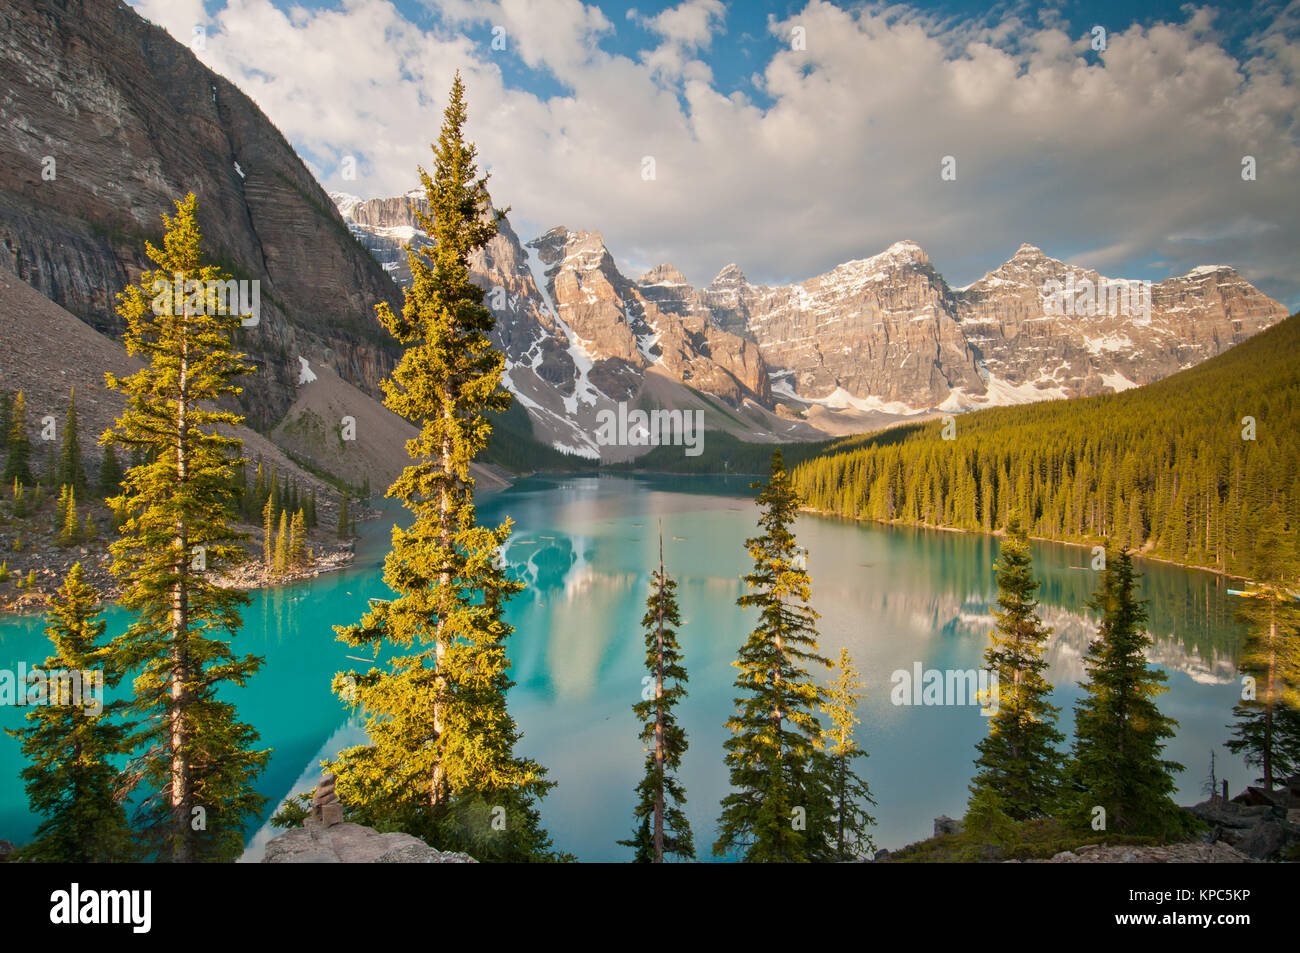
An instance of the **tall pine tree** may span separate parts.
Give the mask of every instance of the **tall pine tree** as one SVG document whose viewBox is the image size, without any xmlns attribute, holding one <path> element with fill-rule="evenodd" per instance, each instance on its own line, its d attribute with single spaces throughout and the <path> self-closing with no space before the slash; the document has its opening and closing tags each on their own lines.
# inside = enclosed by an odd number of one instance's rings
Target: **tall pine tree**
<svg viewBox="0 0 1300 953">
<path fill-rule="evenodd" d="M 78 420 L 75 399 L 75 388 L 70 392 L 68 407 L 66 412 L 58 471 L 58 482 L 62 485 L 72 486 L 74 490 L 83 494 L 86 486 L 86 479 L 80 446 Z"/>
<path fill-rule="evenodd" d="M 636 848 L 635 862 L 663 863 L 667 856 L 693 860 L 695 853 L 691 829 L 681 806 L 686 802 L 685 791 L 676 775 L 688 745 L 685 732 L 674 715 L 676 705 L 686 694 L 687 674 L 675 633 L 682 620 L 676 598 L 676 581 L 666 574 L 663 561 L 662 529 L 660 525 L 658 570 L 652 574 L 651 590 L 642 624 L 645 630 L 646 662 L 651 695 L 632 707 L 643 726 L 640 738 L 648 745 L 645 774 L 637 786 L 638 802 L 634 814 L 638 823 L 632 839 L 618 844 Z"/>
<path fill-rule="evenodd" d="M 772 454 L 769 483 L 754 484 L 763 513 L 758 524 L 763 534 L 745 541 L 755 568 L 743 578 L 751 591 L 737 599 L 740 607 L 758 609 L 758 622 L 732 665 L 738 667 L 736 713 L 726 724 L 732 735 L 724 744 L 732 791 L 723 800 L 718 837 L 713 846 L 715 856 L 738 851 L 746 861 L 816 861 L 830 858 L 826 835 L 833 812 L 817 756 L 822 729 L 815 713 L 821 694 L 805 666 L 811 663 L 829 665 L 817 649 L 816 613 L 808 604 L 812 585 L 791 526 L 801 505 L 778 450 Z"/>
<path fill-rule="evenodd" d="M 987 700 L 994 709 L 987 734 L 978 744 L 977 773 L 970 788 L 973 798 L 984 788 L 997 793 L 1008 817 L 1021 820 L 1051 816 L 1058 808 L 1064 758 L 1058 748 L 1065 738 L 1055 725 L 1059 709 L 1048 701 L 1052 686 L 1043 675 L 1048 665 L 1042 654 L 1051 629 L 1043 626 L 1037 613 L 1038 603 L 1035 596 L 1040 584 L 1034 576 L 1028 536 L 1013 513 L 995 565 L 999 590 L 998 607 L 993 613 L 996 624 L 984 657 L 986 668 L 997 677 L 997 698 Z"/>
<path fill-rule="evenodd" d="M 30 467 L 31 445 L 27 430 L 26 403 L 23 391 L 19 390 L 14 398 L 9 415 L 10 420 L 6 440 L 6 463 L 3 475 L 3 483 L 7 485 L 16 480 L 30 487 L 35 481 Z"/>
<path fill-rule="evenodd" d="M 1082 826 L 1095 824 L 1097 807 L 1105 811 L 1105 831 L 1162 838 L 1179 835 L 1187 829 L 1184 814 L 1171 798 L 1176 786 L 1173 775 L 1184 766 L 1161 758 L 1166 739 L 1174 736 L 1177 722 L 1161 714 L 1154 699 L 1165 690 L 1166 674 L 1150 667 L 1144 653 L 1154 643 L 1146 629 L 1147 613 L 1136 593 L 1138 578 L 1127 550 L 1110 551 L 1090 607 L 1101 614 L 1098 633 L 1085 656 L 1084 696 L 1076 706 L 1075 737 L 1068 778 L 1075 792 L 1075 818 Z"/>
<path fill-rule="evenodd" d="M 514 754 L 520 733 L 507 709 L 506 694 L 511 684 L 505 643 L 513 628 L 503 618 L 504 602 L 523 588 L 502 566 L 500 552 L 510 533 L 510 522 L 492 529 L 476 523 L 470 462 L 485 448 L 492 428 L 486 413 L 506 411 L 511 395 L 500 386 L 504 360 L 489 339 L 495 322 L 468 270 L 469 259 L 495 235 L 501 213 L 492 213 L 485 178 L 477 175 L 475 147 L 462 136 L 467 113 L 460 75 L 455 77 L 435 154 L 434 174 L 418 170 L 432 214 L 416 213 L 433 246 L 408 253 L 413 278 L 400 315 L 380 304 L 379 321 L 406 348 L 391 376 L 382 382 L 388 408 L 420 428 L 408 447 L 412 461 L 387 491 L 415 516 L 410 528 L 395 527 L 383 577 L 397 598 L 374 602 L 359 624 L 335 628 L 347 645 L 378 649 L 385 641 L 399 651 L 386 668 L 337 676 L 334 689 L 365 710 L 368 743 L 345 750 L 331 764 L 340 798 L 355 818 L 376 824 L 398 824 L 443 848 L 462 846 L 484 859 L 529 859 L 548 856 L 550 841 L 541 827 L 535 800 L 551 787 L 540 764 Z"/>
<path fill-rule="evenodd" d="M 124 585 L 121 603 L 136 616 L 122 645 L 125 663 L 143 668 L 135 682 L 135 709 L 144 725 L 144 749 L 132 766 L 135 780 L 147 787 L 140 814 L 158 857 L 178 862 L 235 859 L 243 849 L 245 823 L 266 801 L 253 788 L 253 778 L 265 765 L 270 752 L 253 750 L 257 732 L 237 720 L 234 705 L 217 697 L 224 685 L 243 685 L 262 663 L 256 656 L 236 656 L 231 649 L 248 596 L 215 582 L 223 570 L 247 558 L 236 522 L 233 468 L 242 465 L 240 441 L 221 432 L 242 422 L 238 415 L 214 407 L 239 393 L 236 379 L 250 369 L 231 347 L 240 316 L 217 313 L 214 283 L 224 278 L 218 268 L 202 265 L 196 198 L 190 193 L 165 220 L 163 248 L 146 243 L 147 255 L 156 266 L 119 296 L 118 312 L 127 322 L 125 341 L 129 355 L 144 355 L 148 365 L 128 378 L 106 375 L 109 386 L 127 395 L 127 408 L 103 440 L 130 448 L 140 463 L 129 470 L 114 508 L 129 514 L 112 549 L 114 572 Z"/>
<path fill-rule="evenodd" d="M 1261 772 L 1260 783 L 1268 790 L 1273 790 L 1278 780 L 1300 772 L 1300 604 L 1296 600 L 1297 556 L 1293 534 L 1285 525 L 1276 505 L 1270 507 L 1256 536 L 1252 585 L 1237 618 L 1247 626 L 1247 636 L 1238 664 L 1250 687 L 1234 710 L 1237 720 L 1227 747 Z"/>
</svg>

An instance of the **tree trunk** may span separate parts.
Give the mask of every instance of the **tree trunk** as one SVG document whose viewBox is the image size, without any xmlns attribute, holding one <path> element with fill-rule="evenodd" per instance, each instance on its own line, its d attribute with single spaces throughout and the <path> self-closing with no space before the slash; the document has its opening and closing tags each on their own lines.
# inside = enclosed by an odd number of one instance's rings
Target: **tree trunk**
<svg viewBox="0 0 1300 953">
<path fill-rule="evenodd" d="M 193 862 L 194 856 L 191 822 L 192 808 L 192 781 L 189 762 L 185 752 L 188 736 L 185 720 L 188 701 L 186 690 L 189 664 L 186 648 L 188 629 L 188 575 L 187 529 L 183 515 L 178 514 L 173 545 L 177 578 L 172 593 L 170 700 L 171 806 L 175 839 L 172 861 L 180 863 Z M 177 482 L 183 485 L 188 479 L 188 343 L 183 335 L 177 415 Z"/>
</svg>

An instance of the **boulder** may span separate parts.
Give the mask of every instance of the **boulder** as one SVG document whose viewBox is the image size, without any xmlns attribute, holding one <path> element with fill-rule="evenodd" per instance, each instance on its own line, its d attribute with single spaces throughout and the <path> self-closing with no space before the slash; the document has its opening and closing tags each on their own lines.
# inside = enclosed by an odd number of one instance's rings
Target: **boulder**
<svg viewBox="0 0 1300 953">
<path fill-rule="evenodd" d="M 953 835 L 958 834 L 963 832 L 964 828 L 960 822 L 944 815 L 934 819 L 934 836 Z"/>
<path fill-rule="evenodd" d="M 381 833 L 364 826 L 347 822 L 326 827 L 310 822 L 302 828 L 296 828 L 274 838 L 267 844 L 262 863 L 476 863 L 474 859 L 464 854 L 437 851 L 412 835 L 397 832 Z"/>
</svg>

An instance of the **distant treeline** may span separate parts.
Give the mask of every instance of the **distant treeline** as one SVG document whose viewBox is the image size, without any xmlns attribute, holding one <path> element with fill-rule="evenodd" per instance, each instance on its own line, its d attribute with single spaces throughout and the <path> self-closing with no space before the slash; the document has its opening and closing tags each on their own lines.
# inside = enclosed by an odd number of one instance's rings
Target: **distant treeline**
<svg viewBox="0 0 1300 953">
<path fill-rule="evenodd" d="M 1148 386 L 1112 395 L 984 410 L 948 421 L 934 421 L 841 441 L 826 454 L 798 465 L 793 479 L 811 507 L 847 517 L 986 531 L 1004 527 L 1011 509 L 1024 514 L 1030 534 L 1068 541 L 1095 542 L 1103 539 L 1160 557 L 1249 577 L 1254 570 L 1252 542 L 1264 526 L 1280 526 L 1294 535 L 1300 524 L 1300 318 L 1294 316 L 1215 358 Z"/>
</svg>

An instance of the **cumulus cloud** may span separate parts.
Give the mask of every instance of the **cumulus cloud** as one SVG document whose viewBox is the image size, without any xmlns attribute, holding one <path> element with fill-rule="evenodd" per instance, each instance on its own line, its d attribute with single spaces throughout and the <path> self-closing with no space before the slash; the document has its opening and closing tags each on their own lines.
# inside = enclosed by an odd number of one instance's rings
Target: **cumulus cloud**
<svg viewBox="0 0 1300 953">
<path fill-rule="evenodd" d="M 453 70 L 462 69 L 470 92 L 470 133 L 493 174 L 492 191 L 525 239 L 555 224 L 599 230 L 629 272 L 670 260 L 701 285 L 731 261 L 757 281 L 799 280 L 907 237 L 919 241 L 949 280 L 962 285 L 1007 259 L 1022 241 L 1114 276 L 1159 278 L 1206 262 L 1230 264 L 1294 308 L 1300 301 L 1294 266 L 1299 242 L 1296 4 L 1274 13 L 1229 53 L 1214 9 L 1188 7 L 1179 21 L 1111 28 L 1104 51 L 1093 51 L 1090 34 L 1071 35 L 1057 17 L 1018 10 L 993 21 L 943 19 L 900 6 L 841 7 L 818 0 L 767 24 L 777 52 L 751 58 L 761 98 L 719 91 L 707 61 L 725 40 L 726 10 L 718 0 L 693 0 L 617 23 L 581 0 L 427 0 L 431 16 L 412 23 L 386 0 L 345 0 L 335 8 L 279 10 L 267 0 L 230 0 L 206 14 L 200 0 L 140 0 L 136 7 L 187 43 L 197 21 L 209 28 L 203 60 L 250 94 L 302 153 L 320 166 L 323 184 L 367 197 L 402 193 L 413 185 L 416 164 L 427 164 Z M 648 30 L 654 42 L 645 50 L 610 52 L 620 31 Z M 551 81 L 545 95 L 518 81 L 519 66 Z M 359 179 L 341 180 L 340 162 L 356 155 Z M 504 27 L 507 50 L 491 50 L 491 26 Z M 1256 180 L 1241 178 L 1245 156 L 1255 159 Z M 955 181 L 939 175 L 945 156 L 956 166 Z M 655 158 L 655 179 L 641 176 L 645 156 Z M 789 42 L 798 26 L 805 43 Z"/>
</svg>

